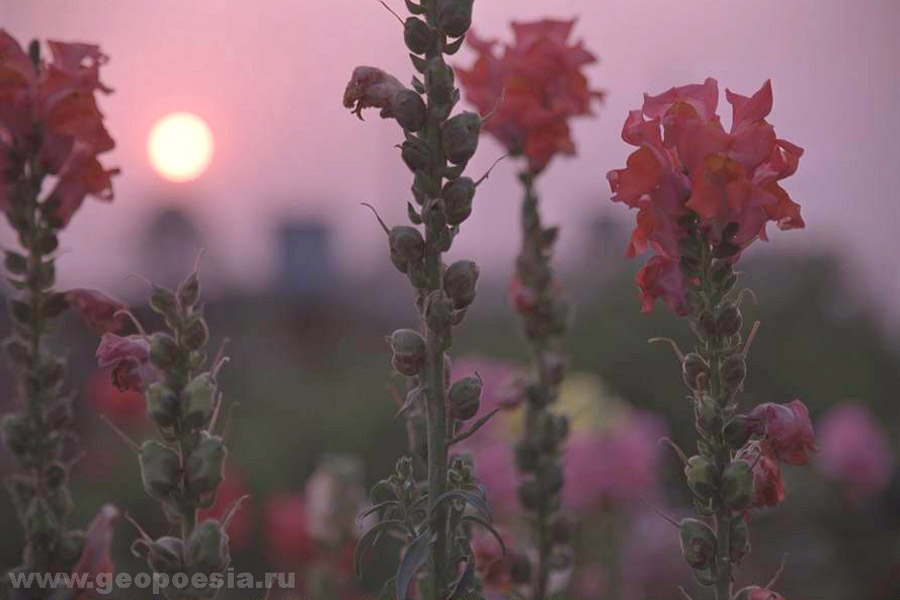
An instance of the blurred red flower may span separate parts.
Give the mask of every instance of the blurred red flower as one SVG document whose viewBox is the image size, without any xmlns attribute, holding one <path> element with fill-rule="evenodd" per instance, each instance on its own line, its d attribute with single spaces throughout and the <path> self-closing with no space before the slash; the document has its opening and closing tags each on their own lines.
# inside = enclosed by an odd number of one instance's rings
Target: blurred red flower
<svg viewBox="0 0 900 600">
<path fill-rule="evenodd" d="M 604 93 L 589 88 L 587 80 L 582 71 L 584 66 L 596 62 L 595 56 L 585 49 L 580 42 L 573 45 L 567 41 L 575 24 L 575 19 L 569 21 L 545 20 L 528 23 L 512 23 L 515 41 L 497 53 L 497 42 L 480 39 L 471 31 L 466 40 L 479 56 L 470 69 L 457 68 L 456 73 L 467 98 L 483 115 L 494 111 L 483 125 L 483 130 L 494 136 L 514 156 L 525 155 L 534 174 L 542 171 L 556 154 L 574 155 L 575 147 L 570 135 L 569 118 L 577 116 L 590 115 L 592 101 L 602 98 Z"/>
<path fill-rule="evenodd" d="M 55 217 L 66 223 L 80 206 L 88 194 L 102 200 L 111 200 L 113 196 L 111 177 L 119 173 L 119 169 L 105 169 L 98 160 L 98 155 L 112 150 L 115 144 L 105 128 L 102 115 L 96 103 L 95 92 L 110 93 L 111 89 L 102 84 L 99 78 L 99 69 L 108 59 L 95 44 L 48 42 L 52 61 L 41 61 L 36 65 L 15 39 L 0 28 L 0 157 L 0 192 L 21 177 L 24 161 L 35 156 L 44 172 L 58 176 L 51 196 L 55 204 Z M 0 193 L 1 208 L 6 209 L 7 193 Z"/>
<path fill-rule="evenodd" d="M 111 297 L 102 292 L 92 289 L 76 288 L 65 293 L 66 299 L 71 307 L 77 310 L 84 321 L 100 333 L 113 333 L 119 330 L 124 326 L 125 314 L 116 314 L 127 307 L 122 302 Z"/>
<path fill-rule="evenodd" d="M 684 234 L 680 219 L 694 214 L 704 235 L 714 243 L 727 241 L 742 250 L 758 239 L 767 240 L 766 224 L 773 221 L 782 230 L 805 227 L 798 206 L 778 182 L 796 172 L 803 149 L 777 137 L 773 127 L 765 120 L 772 108 L 772 89 L 769 80 L 750 98 L 726 90 L 726 99 L 733 106 L 731 130 L 725 130 L 717 113 L 719 92 L 716 80 L 709 77 L 704 83 L 673 88 L 656 96 L 645 95 L 642 109 L 629 112 L 622 133 L 624 141 L 639 148 L 627 158 L 626 168 L 609 171 L 607 176 L 613 195 L 612 200 L 638 210 L 637 223 L 627 250 L 628 257 L 644 253 L 649 248 L 675 266 L 680 257 L 679 240 Z M 681 301 L 662 288 L 658 293 L 645 293 L 641 299 L 645 313 L 658 297 L 678 312 Z"/>
<path fill-rule="evenodd" d="M 284 493 L 272 497 L 265 506 L 264 531 L 266 543 L 267 558 L 275 567 L 291 570 L 313 559 L 316 553 L 316 545 L 309 531 L 307 520 L 305 499 L 303 493 Z"/>
<path fill-rule="evenodd" d="M 98 598 L 94 584 L 98 574 L 109 574 L 115 571 L 111 556 L 111 546 L 115 526 L 121 516 L 120 510 L 111 504 L 106 504 L 90 525 L 85 535 L 85 543 L 79 560 L 73 569 L 73 575 L 86 577 L 83 581 L 90 582 L 92 586 L 75 592 L 75 600 L 85 600 Z"/>
<path fill-rule="evenodd" d="M 135 425 L 144 423 L 145 406 L 142 395 L 134 391 L 118 389 L 113 383 L 110 369 L 103 369 L 95 372 L 87 382 L 86 391 L 87 396 L 94 406 L 98 414 L 107 416 L 118 424 Z"/>
</svg>

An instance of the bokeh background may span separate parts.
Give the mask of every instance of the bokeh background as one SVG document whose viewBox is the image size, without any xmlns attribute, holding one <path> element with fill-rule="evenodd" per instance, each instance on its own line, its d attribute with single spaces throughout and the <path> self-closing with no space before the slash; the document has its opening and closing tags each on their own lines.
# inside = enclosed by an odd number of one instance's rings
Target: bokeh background
<svg viewBox="0 0 900 600">
<path fill-rule="evenodd" d="M 756 244 L 741 265 L 761 304 L 747 307 L 745 318 L 763 321 L 750 363 L 746 404 L 803 398 L 819 428 L 822 451 L 813 468 L 787 470 L 788 500 L 776 510 L 757 512 L 752 525 L 754 549 L 738 580 L 764 583 L 789 553 L 778 588 L 789 598 L 886 598 L 900 594 L 900 477 L 896 468 L 900 373 L 897 253 L 900 249 L 896 139 L 900 139 L 899 4 L 893 0 L 825 1 L 478 0 L 475 29 L 481 36 L 509 38 L 509 20 L 579 16 L 576 34 L 601 58 L 589 78 L 609 94 L 595 117 L 575 123 L 578 158 L 554 162 L 540 184 L 548 219 L 564 226 L 558 259 L 563 281 L 577 308 L 569 343 L 574 382 L 566 393 L 571 405 L 599 414 L 584 425 L 609 442 L 609 452 L 584 461 L 583 472 L 603 482 L 578 507 L 581 568 L 573 577 L 572 597 L 676 598 L 675 585 L 694 585 L 678 554 L 675 531 L 637 500 L 646 495 L 675 516 L 691 509 L 677 459 L 655 447 L 661 431 L 690 448 L 694 429 L 675 360 L 665 348 L 644 343 L 655 335 L 690 343 L 687 325 L 661 309 L 641 316 L 632 276 L 641 263 L 623 258 L 632 213 L 610 203 L 605 172 L 622 166 L 629 149 L 618 137 L 625 115 L 648 93 L 713 76 L 721 85 L 749 95 L 771 77 L 776 100 L 771 120 L 781 135 L 807 149 L 798 172 L 786 185 L 803 209 L 807 230 L 773 234 L 772 244 Z M 351 516 L 366 487 L 386 475 L 407 446 L 404 424 L 394 418 L 401 381 L 391 374 L 384 334 L 414 321 L 408 283 L 390 267 L 383 235 L 360 202 L 370 202 L 390 223 L 403 221 L 410 177 L 392 147 L 400 139 L 396 127 L 371 115 L 363 125 L 340 106 L 343 89 L 355 64 L 377 65 L 405 79 L 411 74 L 397 21 L 374 0 L 223 1 L 0 0 L 0 25 L 22 41 L 34 37 L 98 42 L 111 57 L 103 78 L 117 92 L 101 102 L 118 147 L 106 162 L 122 166 L 113 205 L 89 201 L 67 231 L 58 268 L 62 286 L 99 287 L 127 299 L 151 326 L 154 318 L 140 308 L 147 288 L 134 273 L 170 285 L 186 274 L 201 247 L 213 342 L 229 337 L 232 360 L 221 381 L 235 408 L 230 436 L 229 498 L 251 494 L 234 537 L 238 570 L 297 569 L 303 589 L 336 596 L 371 592 L 391 560 L 391 547 L 378 554 L 360 589 L 329 587 L 346 579 L 347 548 L 355 532 Z M 97 340 L 74 321 L 65 324 L 57 341 L 68 353 L 85 455 L 75 472 L 75 499 L 84 523 L 105 500 L 125 508 L 151 532 L 167 528 L 157 504 L 142 493 L 135 459 L 98 420 L 105 413 L 136 438 L 147 434 L 141 398 L 118 395 L 92 362 Z M 479 298 L 454 343 L 453 356 L 522 363 L 526 357 L 504 292 L 518 241 L 516 164 L 505 160 L 479 190 L 475 210 L 451 254 L 475 259 L 484 269 Z M 214 161 L 202 177 L 183 184 L 168 183 L 152 169 L 146 153 L 147 134 L 156 120 L 175 110 L 196 113 L 210 125 L 215 141 Z M 22 537 L 7 497 L 0 501 L 0 566 L 14 565 Z M 116 562 L 125 571 L 143 568 L 127 551 L 135 532 L 123 524 L 116 536 Z M 486 138 L 470 170 L 485 171 L 503 151 Z M 645 461 L 620 473 L 602 466 L 621 462 L 618 451 Z M 654 423 L 634 445 L 614 441 L 638 431 L 645 417 Z M 638 467 L 654 473 L 652 481 L 634 482 Z M 321 533 L 340 521 L 340 540 Z M 491 478 L 510 473 L 500 460 Z M 0 244 L 15 243 L 4 226 Z M 0 388 L 12 390 L 8 371 Z"/>
</svg>

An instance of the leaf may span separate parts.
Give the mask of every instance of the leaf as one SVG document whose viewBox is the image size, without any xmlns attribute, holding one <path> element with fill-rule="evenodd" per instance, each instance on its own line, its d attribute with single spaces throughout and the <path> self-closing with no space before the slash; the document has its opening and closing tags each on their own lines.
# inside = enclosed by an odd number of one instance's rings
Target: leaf
<svg viewBox="0 0 900 600">
<path fill-rule="evenodd" d="M 507 554 L 507 549 L 504 541 L 500 535 L 490 523 L 478 517 L 469 515 L 463 517 L 462 522 L 471 522 L 480 526 L 492 534 L 501 547 L 504 558 Z"/>
<path fill-rule="evenodd" d="M 499 406 L 480 418 L 465 432 L 456 436 L 449 443 L 449 445 L 453 445 L 462 441 L 473 435 L 502 409 Z"/>
<path fill-rule="evenodd" d="M 390 507 L 399 507 L 400 505 L 398 501 L 393 500 L 390 500 L 377 504 L 362 512 L 357 516 L 356 521 L 357 523 L 361 523 L 365 518 L 374 513 Z"/>
<path fill-rule="evenodd" d="M 490 509 L 485 499 L 474 494 L 460 490 L 451 490 L 441 495 L 434 504 L 433 510 L 445 502 L 451 500 L 460 500 L 470 505 L 484 515 L 488 521 L 492 521 L 492 517 Z"/>
<path fill-rule="evenodd" d="M 413 54 L 409 54 L 410 59 L 414 67 L 421 73 L 425 73 L 427 69 L 427 61 L 424 59 Z"/>
<path fill-rule="evenodd" d="M 421 225 L 423 221 L 422 221 L 421 217 L 411 203 L 408 202 L 408 216 L 411 222 L 416 225 Z"/>
<path fill-rule="evenodd" d="M 414 76 L 412 78 L 412 86 L 418 93 L 422 94 L 426 94 L 426 89 L 424 84 L 418 77 Z"/>
<path fill-rule="evenodd" d="M 358 577 L 361 576 L 361 560 L 364 552 L 371 546 L 378 535 L 393 528 L 406 532 L 406 526 L 404 522 L 398 520 L 382 521 L 369 529 L 360 539 L 355 549 L 354 556 L 354 568 Z"/>
<path fill-rule="evenodd" d="M 449 55 L 453 55 L 457 53 L 462 46 L 465 40 L 465 36 L 463 36 L 450 43 L 444 45 L 443 53 Z"/>
<path fill-rule="evenodd" d="M 404 555 L 397 572 L 396 579 L 396 594 L 397 600 L 406 600 L 409 586 L 417 570 L 425 563 L 428 556 L 428 550 L 435 537 L 431 531 L 426 529 L 409 545 Z"/>
</svg>

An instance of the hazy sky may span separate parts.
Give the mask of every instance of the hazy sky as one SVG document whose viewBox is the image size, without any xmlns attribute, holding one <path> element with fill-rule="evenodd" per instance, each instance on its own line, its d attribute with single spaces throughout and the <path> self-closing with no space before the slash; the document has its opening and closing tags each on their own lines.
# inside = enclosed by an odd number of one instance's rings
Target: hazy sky
<svg viewBox="0 0 900 600">
<path fill-rule="evenodd" d="M 147 215 L 164 201 L 181 202 L 198 217 L 210 240 L 210 251 L 220 256 L 235 278 L 251 286 L 271 276 L 273 227 L 283 215 L 312 216 L 336 226 L 336 252 L 347 273 L 363 274 L 387 262 L 384 240 L 360 201 L 375 203 L 388 221 L 402 221 L 411 177 L 390 146 L 400 140 L 399 129 L 374 115 L 362 124 L 341 107 L 341 93 L 356 64 L 379 65 L 407 81 L 412 71 L 402 44 L 400 24 L 373 0 L 0 0 L 0 24 L 21 40 L 37 37 L 99 42 L 111 58 L 103 77 L 117 92 L 101 102 L 119 147 L 108 159 L 122 167 L 114 206 L 89 201 L 64 239 L 63 277 L 93 284 L 121 285 L 137 251 L 133 241 Z M 839 245 L 895 292 L 900 292 L 897 263 L 900 174 L 900 82 L 897 61 L 900 56 L 900 2 L 816 0 L 654 0 L 476 0 L 476 30 L 484 36 L 507 37 L 510 19 L 581 16 L 576 32 L 602 61 L 589 72 L 593 83 L 610 94 L 596 117 L 575 124 L 578 159 L 556 161 L 540 183 L 549 217 L 571 226 L 564 232 L 565 252 L 575 252 L 585 217 L 609 210 L 623 220 L 634 218 L 621 205 L 611 206 L 604 173 L 623 165 L 629 149 L 619 137 L 627 110 L 639 107 L 643 94 L 715 76 L 722 86 L 749 95 L 767 78 L 773 79 L 775 102 L 771 118 L 779 135 L 807 149 L 798 172 L 786 186 L 803 208 L 807 230 L 773 234 L 774 243 L 761 251 Z M 213 166 L 203 178 L 191 184 L 167 184 L 152 171 L 145 156 L 146 135 L 154 121 L 170 111 L 195 111 L 210 124 L 217 141 Z M 471 226 L 468 222 L 453 253 L 485 262 L 489 274 L 505 272 L 517 242 L 515 164 L 507 160 L 481 188 Z M 485 140 L 470 170 L 479 174 L 502 152 L 494 143 Z"/>
</svg>

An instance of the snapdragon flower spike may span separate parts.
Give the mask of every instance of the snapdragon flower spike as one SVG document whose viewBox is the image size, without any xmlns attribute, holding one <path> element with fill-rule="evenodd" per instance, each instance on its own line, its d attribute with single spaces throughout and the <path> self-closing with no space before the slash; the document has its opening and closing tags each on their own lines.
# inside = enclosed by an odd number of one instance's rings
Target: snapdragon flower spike
<svg viewBox="0 0 900 600">
<path fill-rule="evenodd" d="M 407 415 L 411 448 L 427 467 L 427 484 L 420 487 L 411 456 L 400 460 L 395 474 L 379 483 L 373 491 L 374 513 L 380 520 L 358 541 L 357 565 L 385 530 L 396 530 L 408 543 L 388 595 L 406 600 L 419 573 L 427 565 L 427 585 L 420 586 L 421 597 L 434 600 L 464 597 L 475 589 L 476 557 L 468 542 L 473 524 L 492 532 L 484 490 L 471 473 L 471 467 L 458 459 L 450 460 L 449 446 L 476 433 L 487 422 L 482 418 L 466 426 L 480 406 L 480 381 L 475 377 L 453 381 L 447 352 L 452 345 L 453 329 L 461 324 L 476 296 L 479 270 L 474 262 L 461 259 L 447 266 L 442 258 L 472 212 L 472 203 L 479 183 L 464 175 L 466 165 L 475 153 L 487 118 L 473 112 L 453 113 L 459 98 L 454 73 L 444 59 L 459 50 L 472 20 L 473 0 L 406 0 L 410 16 L 403 20 L 404 39 L 416 74 L 409 89 L 394 76 L 374 67 L 356 67 L 343 95 L 343 105 L 359 117 L 366 108 L 378 108 L 381 118 L 394 119 L 402 129 L 401 158 L 413 174 L 412 199 L 406 207 L 411 225 L 388 226 L 377 218 L 387 235 L 391 263 L 409 279 L 420 315 L 419 330 L 399 329 L 388 338 L 395 372 L 407 378 L 407 393 L 398 413 Z M 479 514 L 476 520 L 464 513 L 466 505 Z"/>
<path fill-rule="evenodd" d="M 519 461 L 519 499 L 523 507 L 532 514 L 536 560 L 528 568 L 531 595 L 541 599 L 548 594 L 552 566 L 565 551 L 565 544 L 555 541 L 551 533 L 562 518 L 558 513 L 564 480 L 560 457 L 568 429 L 565 417 L 551 413 L 565 370 L 564 336 L 568 314 L 567 303 L 550 261 L 559 230 L 542 224 L 535 181 L 556 155 L 575 155 L 575 146 L 571 138 L 569 122 L 575 117 L 592 115 L 592 103 L 603 98 L 603 93 L 591 89 L 582 70 L 597 59 L 579 43 L 568 42 L 576 20 L 544 20 L 528 23 L 512 23 L 516 41 L 496 51 L 497 42 L 487 42 L 470 33 L 468 43 L 479 55 L 471 69 L 456 68 L 457 74 L 466 93 L 466 99 L 483 112 L 491 111 L 482 124 L 484 131 L 497 139 L 513 157 L 522 157 L 525 163 L 519 177 L 524 193 L 521 214 L 522 245 L 510 285 L 510 299 L 521 320 L 523 333 L 532 355 L 533 364 L 522 440 L 517 444 L 517 456 L 529 458 Z"/>
<path fill-rule="evenodd" d="M 239 498 L 223 520 L 207 519 L 198 525 L 200 511 L 212 507 L 225 476 L 227 453 L 224 436 L 216 433 L 216 418 L 221 409 L 222 397 L 217 380 L 219 372 L 228 359 L 221 350 L 211 362 L 205 352 L 209 334 L 199 299 L 200 281 L 196 268 L 175 291 L 153 285 L 150 302 L 151 308 L 165 319 L 169 331 L 148 334 L 132 315 L 140 333 L 124 337 L 108 332 L 102 337 L 97 353 L 99 367 L 111 367 L 114 386 L 144 394 L 147 418 L 158 428 L 160 439 L 146 441 L 139 445 L 114 428 L 136 452 L 145 491 L 160 502 L 167 517 L 180 525 L 181 533 L 179 538 L 164 537 L 154 541 L 140 529 L 143 538 L 133 547 L 154 572 L 172 575 L 177 572 L 202 573 L 207 576 L 223 573 L 230 561 L 227 526 L 244 498 Z M 198 600 L 215 597 L 216 587 L 166 590 L 167 597 L 190 597 Z"/>
<path fill-rule="evenodd" d="M 637 225 L 626 252 L 631 257 L 651 249 L 656 253 L 637 274 L 642 311 L 648 312 L 659 298 L 677 314 L 688 318 L 698 341 L 694 350 L 685 354 L 672 342 L 682 366 L 682 377 L 693 397 L 698 454 L 689 460 L 685 470 L 699 516 L 713 520 L 714 553 L 704 565 L 685 549 L 685 556 L 699 584 L 714 588 L 717 600 L 780 598 L 769 586 L 748 586 L 732 596 L 733 568 L 749 553 L 748 511 L 776 506 L 787 499 L 780 464 L 805 465 L 815 450 L 814 433 L 807 409 L 799 399 L 786 404 L 765 403 L 744 414 L 738 413 L 740 395 L 746 385 L 748 353 L 759 324 L 754 324 L 745 342 L 741 302 L 745 292 L 736 288 L 735 262 L 754 241 L 767 238 L 766 225 L 771 221 L 784 230 L 804 227 L 799 208 L 778 183 L 795 172 L 803 149 L 778 138 L 766 118 L 772 109 L 772 88 L 768 81 L 751 97 L 725 92 L 733 112 L 731 128 L 726 130 L 717 114 L 718 86 L 712 78 L 702 84 L 675 87 L 657 96 L 645 96 L 642 110 L 630 112 L 622 134 L 626 142 L 639 148 L 628 159 L 626 168 L 607 174 L 616 201 L 637 209 Z"/>
<path fill-rule="evenodd" d="M 13 475 L 6 482 L 24 531 L 25 546 L 21 565 L 14 570 L 25 573 L 70 573 L 82 568 L 81 552 L 99 545 L 90 539 L 86 548 L 83 533 L 70 529 L 69 521 L 73 505 L 67 486 L 71 458 L 67 456 L 72 436 L 68 429 L 74 418 L 71 398 L 63 394 L 65 364 L 51 353 L 46 340 L 57 319 L 70 307 L 76 309 L 90 326 L 102 331 L 118 329 L 122 324 L 115 314 L 122 308 L 121 303 L 95 290 L 56 291 L 56 256 L 60 235 L 88 194 L 107 201 L 112 200 L 111 178 L 118 170 L 103 168 L 97 157 L 115 147 L 97 104 L 96 94 L 112 92 L 100 80 L 98 72 L 107 59 L 95 44 L 48 42 L 50 60 L 42 59 L 40 42 L 32 42 L 27 52 L 10 34 L 0 28 L 0 209 L 15 232 L 19 248 L 4 251 L 4 265 L 8 279 L 16 291 L 8 302 L 13 331 L 4 345 L 12 364 L 19 411 L 2 417 L 2 436 L 7 449 L 27 476 Z M 41 596 L 46 590 L 22 588 L 8 591 L 12 598 Z M 114 518 L 103 521 L 110 528 Z"/>
</svg>

